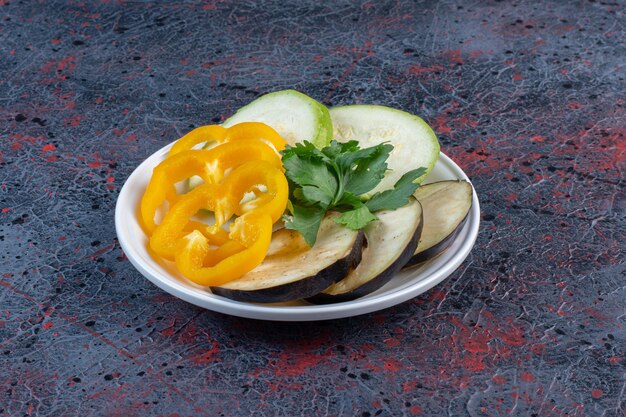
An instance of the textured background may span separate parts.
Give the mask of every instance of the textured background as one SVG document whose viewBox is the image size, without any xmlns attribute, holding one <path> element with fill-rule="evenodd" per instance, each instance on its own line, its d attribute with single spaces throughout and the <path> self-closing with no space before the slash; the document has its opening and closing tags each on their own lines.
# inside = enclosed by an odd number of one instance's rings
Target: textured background
<svg viewBox="0 0 626 417">
<path fill-rule="evenodd" d="M 626 293 L 624 200 L 626 73 L 626 3 L 597 1 L 493 2 L 338 2 L 331 7 L 319 2 L 211 2 L 171 5 L 148 2 L 45 2 L 0 0 L 0 415 L 329 416 L 618 416 L 626 413 Z M 116 197 L 126 177 L 147 156 L 195 126 L 220 121 L 263 92 L 296 87 L 327 104 L 380 103 L 422 115 L 436 130 L 443 148 L 471 177 L 482 202 L 482 229 L 472 255 L 446 282 L 416 299 L 375 314 L 330 322 L 289 324 L 245 320 L 198 309 L 157 289 L 131 267 L 115 238 L 113 216 Z"/>
</svg>

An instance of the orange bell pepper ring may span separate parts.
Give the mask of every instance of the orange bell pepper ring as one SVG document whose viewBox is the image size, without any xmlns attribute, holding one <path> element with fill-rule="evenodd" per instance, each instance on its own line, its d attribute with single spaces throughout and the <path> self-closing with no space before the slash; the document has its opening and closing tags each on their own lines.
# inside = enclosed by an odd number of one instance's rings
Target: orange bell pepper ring
<svg viewBox="0 0 626 417">
<path fill-rule="evenodd" d="M 203 266 L 208 267 L 214 266 L 221 261 L 235 254 L 240 252 L 246 248 L 243 245 L 237 241 L 229 239 L 225 242 L 215 250 L 210 250 L 205 256 L 203 260 Z M 212 242 L 208 239 L 209 243 Z"/>
<path fill-rule="evenodd" d="M 203 222 L 193 220 L 189 220 L 183 229 L 184 234 L 187 234 L 195 230 L 199 231 L 209 239 L 212 245 L 222 245 L 228 241 L 228 232 L 221 228 L 216 228 Z"/>
</svg>

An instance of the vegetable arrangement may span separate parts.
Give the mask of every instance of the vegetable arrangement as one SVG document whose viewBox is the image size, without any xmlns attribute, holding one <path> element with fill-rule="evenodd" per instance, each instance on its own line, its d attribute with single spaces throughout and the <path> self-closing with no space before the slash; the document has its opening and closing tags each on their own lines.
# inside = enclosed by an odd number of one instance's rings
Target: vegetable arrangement
<svg viewBox="0 0 626 417">
<path fill-rule="evenodd" d="M 463 225 L 471 207 L 472 187 L 465 181 L 445 181 L 419 187 L 433 167 L 439 154 L 439 144 L 430 127 L 418 117 L 388 107 L 356 105 L 328 109 L 308 96 L 291 90 L 266 94 L 243 108 L 223 124 L 197 128 L 177 141 L 164 161 L 156 167 L 141 202 L 140 217 L 154 255 L 175 263 L 181 274 L 197 284 L 209 287 L 216 294 L 240 301 L 259 302 L 279 302 L 302 299 L 315 303 L 348 301 L 368 294 L 380 288 L 405 266 L 432 258 L 447 248 Z M 199 221 L 196 216 L 202 209 L 211 212 L 214 220 L 210 222 Z M 186 179 L 188 192 L 179 192 L 175 186 Z"/>
</svg>

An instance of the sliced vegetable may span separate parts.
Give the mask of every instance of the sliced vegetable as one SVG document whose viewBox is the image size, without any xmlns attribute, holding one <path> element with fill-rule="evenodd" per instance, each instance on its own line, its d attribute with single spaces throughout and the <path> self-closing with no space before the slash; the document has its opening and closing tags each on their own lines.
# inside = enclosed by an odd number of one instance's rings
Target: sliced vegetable
<svg viewBox="0 0 626 417">
<path fill-rule="evenodd" d="M 188 227 L 191 221 L 191 217 L 203 207 L 212 211 L 217 210 L 217 201 L 219 197 L 218 190 L 218 185 L 207 183 L 186 194 L 175 204 L 168 211 L 163 220 L 160 224 L 156 226 L 154 232 L 150 237 L 149 244 L 154 253 L 165 259 L 174 260 L 175 255 L 178 247 L 178 240 L 188 233 L 196 229 L 204 232 L 205 237 L 210 238 L 210 235 L 217 234 L 219 242 L 220 233 L 219 232 L 220 228 L 213 228 L 203 223 L 194 222 L 195 229 Z"/>
<path fill-rule="evenodd" d="M 286 301 L 310 297 L 320 292 L 337 280 L 343 277 L 360 262 L 364 232 L 351 230 L 334 222 L 339 213 L 331 213 L 322 221 L 317 242 L 313 248 L 309 247 L 299 233 L 286 229 L 281 229 L 274 233 L 266 258 L 260 265 L 240 278 L 219 286 L 210 288 L 214 293 L 234 300 L 265 303 Z"/>
<path fill-rule="evenodd" d="M 409 113 L 387 107 L 374 105 L 352 105 L 340 107 L 331 108 L 330 112 L 334 133 L 333 138 L 341 142 L 356 140 L 361 147 L 370 147 L 386 142 L 394 146 L 387 162 L 389 170 L 385 177 L 369 194 L 390 189 L 407 171 L 420 167 L 426 167 L 425 171 L 416 181 L 421 182 L 433 168 L 439 156 L 439 143 L 432 129 L 420 118 Z"/>
<path fill-rule="evenodd" d="M 408 261 L 406 266 L 410 266 L 430 259 L 444 251 L 453 243 L 456 236 L 462 229 L 468 217 L 472 205 L 473 189 L 469 182 L 458 180 L 448 180 L 424 185 L 417 190 L 414 195 L 421 202 L 424 212 L 424 226 L 418 246 L 412 258 Z"/>
<path fill-rule="evenodd" d="M 180 139 L 171 149 L 167 158 L 156 167 L 140 203 L 140 215 L 144 229 L 149 237 L 149 246 L 156 255 L 168 260 L 174 260 L 179 271 L 189 280 L 204 286 L 219 285 L 240 277 L 256 267 L 263 261 L 271 241 L 273 224 L 280 219 L 287 206 L 289 189 L 278 152 L 286 144 L 271 127 L 253 122 L 234 126 L 228 129 L 218 126 L 207 126 L 197 129 Z M 177 194 L 176 183 L 198 175 L 204 183 L 185 194 Z M 201 210 L 208 210 L 214 213 L 214 225 L 205 224 L 192 218 Z M 155 221 L 156 211 L 166 200 L 169 204 L 163 219 L 158 225 Z M 218 143 L 212 149 L 193 149 L 197 145 L 209 141 Z M 230 225 L 228 233 L 223 228 L 234 215 L 239 216 Z"/>
<path fill-rule="evenodd" d="M 168 158 L 183 151 L 190 150 L 195 146 L 202 143 L 211 143 L 215 142 L 220 143 L 224 142 L 227 131 L 224 127 L 217 125 L 208 125 L 199 127 L 186 134 L 174 143 L 168 154 Z"/>
<path fill-rule="evenodd" d="M 283 90 L 264 95 L 238 110 L 235 114 L 224 122 L 223 126 L 228 127 L 244 122 L 261 122 L 273 127 L 290 145 L 308 140 L 320 148 L 327 145 L 331 140 L 333 131 L 330 116 L 327 108 L 310 97 L 295 90 Z"/>
<path fill-rule="evenodd" d="M 240 277 L 260 264 L 264 258 L 270 243 L 271 237 L 272 222 L 270 216 L 257 212 L 250 212 L 236 219 L 232 226 L 229 235 L 230 241 L 217 249 L 211 249 L 209 241 L 203 234 L 196 230 L 184 237 L 175 256 L 176 266 L 185 277 L 198 284 L 204 286 L 219 285 Z M 209 257 L 209 262 L 204 261 Z M 206 262 L 210 266 L 205 266 Z"/>
<path fill-rule="evenodd" d="M 228 170 L 250 161 L 267 161 L 277 168 L 283 166 L 277 152 L 268 145 L 259 140 L 240 140 L 234 142 L 230 142 L 208 150 L 190 150 L 179 152 L 168 158 L 154 168 L 153 174 L 142 199 L 140 208 L 143 226 L 149 235 L 153 233 L 156 227 L 154 217 L 158 208 L 167 199 L 171 206 L 180 198 L 175 189 L 175 184 L 195 175 L 200 176 L 205 183 L 217 183 L 221 181 Z"/>
<path fill-rule="evenodd" d="M 253 140 L 259 140 L 271 146 L 276 152 L 280 152 L 285 148 L 286 142 L 274 129 L 264 123 L 256 122 L 245 122 L 234 125 L 229 128 L 217 125 L 201 126 L 188 133 L 178 140 L 169 151 L 168 158 L 184 151 L 191 150 L 197 145 L 203 144 L 202 149 L 210 149 L 226 142 L 231 142 Z M 186 191 L 192 190 L 204 182 L 201 176 L 195 175 L 186 180 Z"/>
<path fill-rule="evenodd" d="M 272 146 L 277 151 L 283 150 L 286 144 L 285 140 L 273 129 L 269 126 L 262 123 L 254 122 L 245 122 L 233 126 L 227 129 L 222 126 L 216 125 L 210 125 L 198 127 L 185 135 L 174 143 L 168 154 L 169 157 L 186 150 L 191 150 L 195 145 L 204 144 L 203 148 L 207 149 L 216 144 L 233 141 L 254 139 L 263 141 Z"/>
<path fill-rule="evenodd" d="M 270 225 L 280 218 L 285 209 L 288 197 L 288 185 L 285 177 L 279 169 L 265 161 L 250 161 L 234 169 L 226 178 L 222 184 L 206 183 L 184 195 L 169 210 L 150 238 L 150 247 L 157 255 L 172 261 L 178 251 L 178 240 L 189 233 L 191 226 L 205 237 L 207 245 L 222 245 L 226 242 L 223 237 L 222 226 L 235 214 L 242 216 L 247 213 L 257 211 L 269 216 L 271 221 Z M 214 212 L 215 224 L 210 225 L 190 220 L 200 209 L 206 209 Z M 256 188 L 259 184 L 263 185 L 265 190 L 249 202 L 241 203 L 244 195 L 250 190 Z"/>
<path fill-rule="evenodd" d="M 391 279 L 395 273 L 399 271 L 413 254 L 421 234 L 423 225 L 422 208 L 419 202 L 412 197 L 410 202 L 401 208 L 378 213 L 379 220 L 368 225 L 365 229 L 365 233 L 367 245 L 363 250 L 361 263 L 345 277 L 320 293 L 308 300 L 314 303 L 332 303 L 352 300 L 361 297 L 379 289 Z"/>
</svg>

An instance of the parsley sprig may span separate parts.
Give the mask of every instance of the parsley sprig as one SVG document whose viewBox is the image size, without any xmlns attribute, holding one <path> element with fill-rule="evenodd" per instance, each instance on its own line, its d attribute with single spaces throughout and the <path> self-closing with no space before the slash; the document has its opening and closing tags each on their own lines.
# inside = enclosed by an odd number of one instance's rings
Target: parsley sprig
<svg viewBox="0 0 626 417">
<path fill-rule="evenodd" d="M 377 186 L 383 178 L 387 169 L 386 160 L 393 149 L 392 145 L 383 143 L 372 147 L 360 149 L 356 140 L 343 143 L 333 141 L 324 149 L 317 149 L 311 142 L 305 141 L 294 146 L 288 146 L 282 153 L 282 161 L 289 184 L 290 196 L 289 207 L 291 214 L 285 216 L 285 227 L 300 232 L 309 246 L 314 246 L 321 221 L 326 213 L 331 210 L 343 213 L 334 221 L 356 231 L 378 218 L 372 213 L 382 210 L 392 210 L 403 206 L 408 203 L 408 199 L 420 185 L 413 182 L 425 173 L 426 169 L 422 167 L 408 172 L 397 181 L 393 189 L 376 193 L 367 199 L 366 194 Z"/>
</svg>

